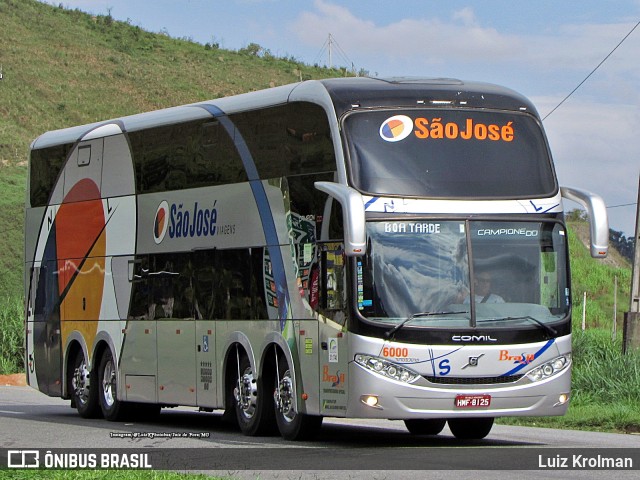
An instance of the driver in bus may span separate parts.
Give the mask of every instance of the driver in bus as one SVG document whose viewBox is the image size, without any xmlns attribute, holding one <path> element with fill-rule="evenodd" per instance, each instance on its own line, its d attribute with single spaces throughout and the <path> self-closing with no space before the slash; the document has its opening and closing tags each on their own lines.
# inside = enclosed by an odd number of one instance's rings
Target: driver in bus
<svg viewBox="0 0 640 480">
<path fill-rule="evenodd" d="M 475 277 L 474 281 L 475 293 L 475 299 L 476 303 L 505 303 L 505 300 L 500 296 L 494 293 L 491 293 L 492 279 L 490 272 L 479 272 Z M 467 304 L 470 303 L 470 296 L 467 295 L 463 303 Z"/>
</svg>

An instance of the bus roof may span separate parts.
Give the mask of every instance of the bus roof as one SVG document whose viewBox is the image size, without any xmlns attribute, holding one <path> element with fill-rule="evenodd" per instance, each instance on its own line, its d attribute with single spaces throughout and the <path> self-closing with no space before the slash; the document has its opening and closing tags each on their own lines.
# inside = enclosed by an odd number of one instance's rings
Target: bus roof
<svg viewBox="0 0 640 480">
<path fill-rule="evenodd" d="M 228 114 L 282 104 L 292 101 L 312 101 L 324 106 L 329 111 L 333 111 L 339 117 L 346 112 L 355 108 L 440 106 L 496 109 L 528 112 L 538 117 L 536 109 L 528 99 L 514 91 L 498 85 L 445 78 L 385 78 L 350 77 L 308 81 L 191 104 L 163 109 L 44 133 L 32 142 L 31 149 L 39 149 L 61 144 L 75 143 L 93 130 L 104 125 L 117 123 L 123 131 L 133 131 L 204 118 L 209 118 L 211 114 L 203 108 L 194 107 L 210 106 Z"/>
<path fill-rule="evenodd" d="M 534 105 L 524 96 L 508 88 L 493 84 L 478 82 L 471 82 L 448 78 L 421 78 L 399 77 L 378 79 L 368 78 L 345 78 L 320 80 L 331 96 L 338 115 L 354 108 L 393 107 L 441 106 L 495 109 L 517 111 L 525 111 L 539 117 Z"/>
</svg>

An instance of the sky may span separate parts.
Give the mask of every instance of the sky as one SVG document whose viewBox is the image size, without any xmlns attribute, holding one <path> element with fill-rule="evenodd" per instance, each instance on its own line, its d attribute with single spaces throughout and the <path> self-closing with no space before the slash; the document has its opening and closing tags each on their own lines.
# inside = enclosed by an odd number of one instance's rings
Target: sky
<svg viewBox="0 0 640 480">
<path fill-rule="evenodd" d="M 405 0 L 398 2 L 378 0 L 45 0 L 49 3 L 113 17 L 152 32 L 160 32 L 201 43 L 216 43 L 222 48 L 236 50 L 254 42 L 277 56 L 293 58 L 304 63 L 353 68 L 378 77 L 401 76 L 448 77 L 494 83 L 512 88 L 530 99 L 541 114 L 553 156 L 560 184 L 587 190 L 602 196 L 608 208 L 610 228 L 621 231 L 628 237 L 634 236 L 640 172 L 640 26 L 633 30 L 640 20 L 640 0 L 537 0 L 533 1 L 501 0 Z M 554 110 L 583 80 L 582 85 L 563 103 Z M 572 209 L 579 205 L 566 201 L 565 208 Z M 328 44 L 329 34 L 332 40 L 330 64 Z"/>
</svg>

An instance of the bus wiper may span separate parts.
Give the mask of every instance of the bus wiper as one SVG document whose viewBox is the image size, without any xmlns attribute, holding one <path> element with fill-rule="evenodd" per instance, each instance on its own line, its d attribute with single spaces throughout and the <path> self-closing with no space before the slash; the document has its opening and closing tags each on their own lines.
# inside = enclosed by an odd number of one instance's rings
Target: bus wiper
<svg viewBox="0 0 640 480">
<path fill-rule="evenodd" d="M 457 311 L 445 312 L 447 311 L 439 312 L 420 312 L 414 313 L 395 326 L 385 333 L 385 338 L 391 338 L 396 332 L 402 328 L 408 323 L 412 321 L 417 318 L 422 318 L 426 317 L 442 315 L 461 314 L 468 313 L 468 311 Z"/>
<path fill-rule="evenodd" d="M 554 337 L 558 334 L 557 330 L 541 321 L 531 316 L 526 316 L 510 317 L 506 317 L 495 319 L 500 321 L 505 320 L 529 320 L 535 323 L 547 332 L 551 336 L 549 337 Z"/>
</svg>

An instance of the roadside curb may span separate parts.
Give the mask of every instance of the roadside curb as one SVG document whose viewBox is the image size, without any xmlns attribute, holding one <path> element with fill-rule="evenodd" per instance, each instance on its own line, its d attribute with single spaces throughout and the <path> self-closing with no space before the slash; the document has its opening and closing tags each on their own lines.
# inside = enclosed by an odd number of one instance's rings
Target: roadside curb
<svg viewBox="0 0 640 480">
<path fill-rule="evenodd" d="M 0 375 L 0 386 L 26 386 L 27 384 L 26 379 L 26 375 L 23 373 L 17 373 L 19 374 Z"/>
</svg>

